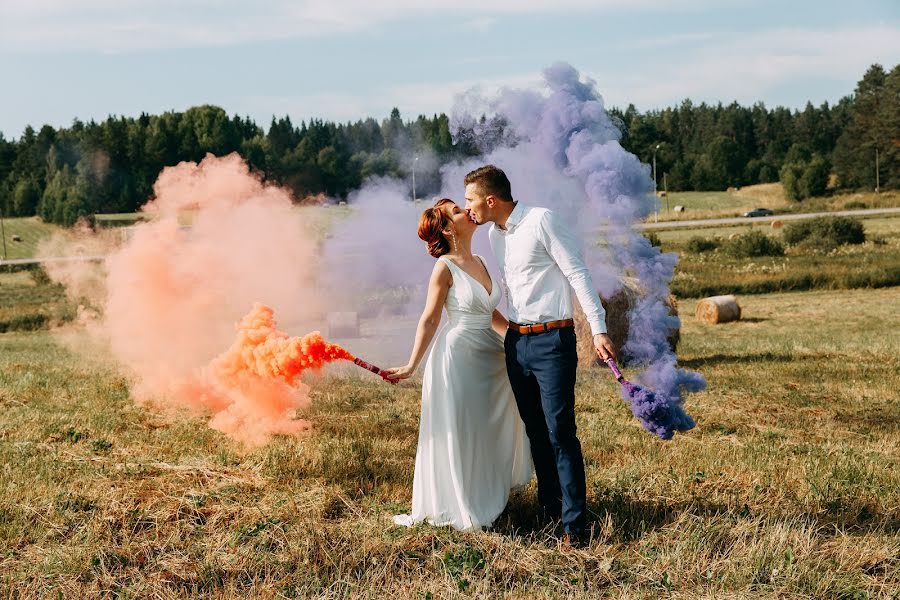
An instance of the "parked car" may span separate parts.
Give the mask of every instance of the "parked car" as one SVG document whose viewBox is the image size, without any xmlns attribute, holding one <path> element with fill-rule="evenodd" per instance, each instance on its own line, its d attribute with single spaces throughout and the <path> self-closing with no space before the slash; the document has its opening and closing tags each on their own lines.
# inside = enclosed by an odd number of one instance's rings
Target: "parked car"
<svg viewBox="0 0 900 600">
<path fill-rule="evenodd" d="M 743 214 L 744 217 L 754 217 L 771 216 L 775 214 L 772 210 L 765 208 L 755 208 L 749 211 L 748 211 Z"/>
</svg>

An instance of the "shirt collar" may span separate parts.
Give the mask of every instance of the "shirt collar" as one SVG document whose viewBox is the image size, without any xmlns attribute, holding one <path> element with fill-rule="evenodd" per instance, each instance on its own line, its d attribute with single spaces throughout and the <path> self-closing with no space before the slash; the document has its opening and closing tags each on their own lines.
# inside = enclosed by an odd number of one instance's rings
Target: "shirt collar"
<svg viewBox="0 0 900 600">
<path fill-rule="evenodd" d="M 517 202 L 513 210 L 507 219 L 506 223 L 505 232 L 508 233 L 515 229 L 515 228 L 521 221 L 525 213 L 525 205 L 521 202 Z"/>
</svg>

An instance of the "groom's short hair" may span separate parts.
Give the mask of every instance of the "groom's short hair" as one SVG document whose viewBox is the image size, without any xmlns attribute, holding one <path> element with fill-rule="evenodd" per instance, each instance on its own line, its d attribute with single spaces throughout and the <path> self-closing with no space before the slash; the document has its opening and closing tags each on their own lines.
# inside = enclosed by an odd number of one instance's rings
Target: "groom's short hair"
<svg viewBox="0 0 900 600">
<path fill-rule="evenodd" d="M 473 183 L 477 184 L 479 191 L 486 196 L 492 195 L 502 200 L 512 202 L 513 198 L 511 191 L 511 185 L 504 171 L 492 164 L 488 164 L 472 171 L 467 174 L 464 179 L 464 184 L 467 185 Z"/>
</svg>

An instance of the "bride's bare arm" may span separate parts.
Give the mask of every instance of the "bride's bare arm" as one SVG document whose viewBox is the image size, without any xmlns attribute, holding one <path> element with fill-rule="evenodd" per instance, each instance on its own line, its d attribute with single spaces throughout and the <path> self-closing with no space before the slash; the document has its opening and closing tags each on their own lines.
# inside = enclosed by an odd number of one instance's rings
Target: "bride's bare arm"
<svg viewBox="0 0 900 600">
<path fill-rule="evenodd" d="M 416 371 L 430 344 L 440 323 L 442 310 L 450 287 L 452 283 L 452 277 L 447 267 L 442 261 L 438 261 L 434 268 L 429 281 L 425 307 L 419 320 L 412 352 L 407 365 L 387 370 L 391 380 L 398 380 L 408 378 Z"/>
<path fill-rule="evenodd" d="M 501 337 L 505 337 L 508 327 L 508 321 L 506 317 L 502 315 L 498 309 L 494 309 L 492 316 L 492 327 Z"/>
</svg>

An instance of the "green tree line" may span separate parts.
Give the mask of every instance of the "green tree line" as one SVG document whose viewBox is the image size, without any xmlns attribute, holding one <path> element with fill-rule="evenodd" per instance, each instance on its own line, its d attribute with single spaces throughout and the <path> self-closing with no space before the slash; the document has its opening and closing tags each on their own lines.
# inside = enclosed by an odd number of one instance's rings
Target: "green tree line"
<svg viewBox="0 0 900 600">
<path fill-rule="evenodd" d="M 69 128 L 27 127 L 18 140 L 7 140 L 0 134 L 0 208 L 5 216 L 39 216 L 45 221 L 69 225 L 80 217 L 101 213 L 133 212 L 151 197 L 152 185 L 162 168 L 187 160 L 200 161 L 208 152 L 219 156 L 236 151 L 267 180 L 288 187 L 297 198 L 323 193 L 336 198 L 344 197 L 370 176 L 410 177 L 412 155 L 434 158 L 416 162 L 417 195 L 423 196 L 436 192 L 440 184 L 438 168 L 443 163 L 479 154 L 469 135 L 452 138 L 446 114 L 404 121 L 396 108 L 387 119 L 337 123 L 316 119 L 296 125 L 287 117 L 272 119 L 266 130 L 247 117 L 230 116 L 220 107 L 205 105 L 182 111 L 132 118 L 111 116 L 101 122 L 75 120 Z M 655 148 L 658 180 L 665 174 L 669 190 L 713 190 L 782 180 L 792 198 L 823 194 L 832 174 L 841 188 L 873 188 L 875 184 L 875 150 L 879 152 L 879 185 L 883 188 L 900 188 L 900 65 L 887 72 L 879 65 L 871 66 L 852 93 L 833 106 L 808 104 L 802 111 L 779 107 L 694 104 L 687 99 L 677 107 L 639 113 L 634 106 L 610 111 L 622 130 L 622 145 L 648 163 L 652 161 Z"/>
<path fill-rule="evenodd" d="M 767 108 L 762 102 L 751 106 L 694 104 L 688 99 L 679 106 L 641 114 L 632 105 L 624 110 L 610 110 L 622 123 L 624 147 L 638 155 L 643 162 L 651 163 L 656 150 L 657 179 L 661 188 L 663 173 L 670 190 L 719 190 L 753 184 L 782 181 L 790 198 L 798 199 L 824 194 L 832 174 L 837 188 L 872 188 L 876 186 L 875 149 L 879 154 L 879 184 L 881 188 L 900 188 L 900 64 L 887 72 L 878 64 L 870 66 L 853 92 L 831 107 L 827 102 L 817 107 L 808 102 L 803 110 L 791 110 L 783 107 Z"/>
</svg>

